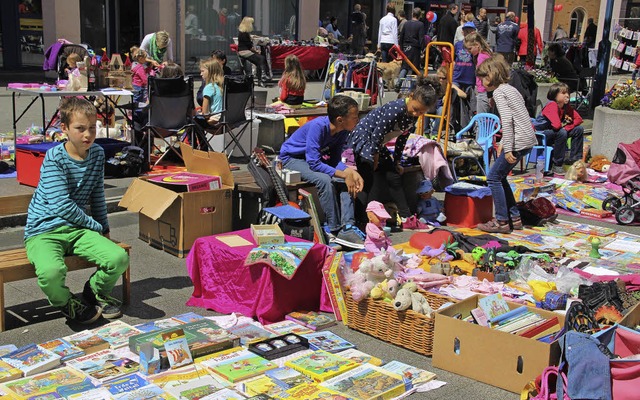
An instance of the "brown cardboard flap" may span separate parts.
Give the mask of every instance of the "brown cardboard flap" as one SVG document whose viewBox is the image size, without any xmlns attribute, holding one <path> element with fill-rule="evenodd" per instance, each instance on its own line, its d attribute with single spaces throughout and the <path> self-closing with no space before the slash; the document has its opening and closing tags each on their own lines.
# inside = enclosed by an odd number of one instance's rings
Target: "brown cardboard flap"
<svg viewBox="0 0 640 400">
<path fill-rule="evenodd" d="M 139 212 L 154 220 L 160 218 L 166 209 L 170 207 L 180 196 L 180 194 L 151 183 L 145 181 L 141 179 L 134 179 L 120 201 L 119 206 L 126 208 L 130 211 Z"/>
<path fill-rule="evenodd" d="M 189 172 L 220 176 L 223 185 L 233 188 L 234 186 L 234 182 L 232 173 L 230 169 L 227 157 L 224 153 L 214 152 L 208 152 L 194 149 L 190 146 L 181 142 L 180 147 L 184 162 Z"/>
</svg>

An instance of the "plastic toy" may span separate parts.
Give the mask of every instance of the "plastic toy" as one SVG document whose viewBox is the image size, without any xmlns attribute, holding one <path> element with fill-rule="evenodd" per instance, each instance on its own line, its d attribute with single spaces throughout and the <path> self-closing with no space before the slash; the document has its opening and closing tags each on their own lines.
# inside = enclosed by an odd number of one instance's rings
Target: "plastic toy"
<svg viewBox="0 0 640 400">
<path fill-rule="evenodd" d="M 423 180 L 418 187 L 416 192 L 419 197 L 416 207 L 419 222 L 428 223 L 432 225 L 438 226 L 446 220 L 446 216 L 442 212 L 439 200 L 432 198 L 434 191 L 431 181 L 427 180 Z"/>
<path fill-rule="evenodd" d="M 386 220 L 392 218 L 381 203 L 377 201 L 372 201 L 367 204 L 366 210 L 369 221 L 366 226 L 366 231 L 365 248 L 366 250 L 375 254 L 379 254 L 381 249 L 386 249 L 392 246 L 391 240 L 388 238 L 383 230 Z"/>
</svg>

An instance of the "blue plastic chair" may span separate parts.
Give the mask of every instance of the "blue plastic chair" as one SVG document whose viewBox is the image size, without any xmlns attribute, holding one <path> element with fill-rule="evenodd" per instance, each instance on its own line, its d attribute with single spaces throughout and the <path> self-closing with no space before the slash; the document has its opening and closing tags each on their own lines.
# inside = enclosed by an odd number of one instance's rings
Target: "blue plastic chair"
<svg viewBox="0 0 640 400">
<path fill-rule="evenodd" d="M 488 113 L 482 113 L 474 116 L 466 127 L 459 131 L 456 135 L 456 140 L 460 140 L 462 138 L 463 134 L 469 131 L 477 124 L 476 137 L 476 141 L 484 149 L 483 159 L 485 171 L 489 171 L 489 163 L 490 153 L 493 153 L 495 160 L 496 154 L 493 144 L 493 137 L 501 129 L 500 120 L 496 115 Z"/>
<path fill-rule="evenodd" d="M 547 139 L 545 134 L 541 131 L 536 131 L 535 133 L 538 139 L 538 142 L 543 144 L 541 145 L 533 146 L 528 159 L 528 163 L 537 163 L 537 158 L 540 156 L 544 157 L 545 161 L 545 171 L 548 171 L 550 168 L 551 154 L 553 150 L 553 146 L 547 146 Z"/>
</svg>

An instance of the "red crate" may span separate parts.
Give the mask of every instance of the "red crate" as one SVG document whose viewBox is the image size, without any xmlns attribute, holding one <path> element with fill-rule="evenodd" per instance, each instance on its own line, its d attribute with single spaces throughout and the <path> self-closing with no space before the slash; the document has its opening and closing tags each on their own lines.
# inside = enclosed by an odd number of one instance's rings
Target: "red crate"
<svg viewBox="0 0 640 400">
<path fill-rule="evenodd" d="M 56 142 L 51 142 L 49 143 L 44 143 L 25 145 L 16 145 L 15 156 L 16 163 L 17 181 L 22 184 L 28 186 L 37 187 L 40 176 L 40 170 L 47 150 L 62 143 Z"/>
</svg>

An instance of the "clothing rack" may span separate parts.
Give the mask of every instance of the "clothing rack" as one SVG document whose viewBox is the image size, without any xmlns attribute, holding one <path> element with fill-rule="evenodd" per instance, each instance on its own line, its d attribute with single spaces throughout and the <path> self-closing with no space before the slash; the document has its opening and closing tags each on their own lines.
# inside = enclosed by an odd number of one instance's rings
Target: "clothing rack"
<svg viewBox="0 0 640 400">
<path fill-rule="evenodd" d="M 327 71 L 324 82 L 323 87 L 322 99 L 327 101 L 337 93 L 346 90 L 360 89 L 371 95 L 371 105 L 377 104 L 377 95 L 383 95 L 384 91 L 381 91 L 378 86 L 378 74 L 376 62 L 374 58 L 357 55 L 337 53 L 331 53 L 327 66 Z M 336 88 L 336 69 L 340 64 L 349 65 L 352 63 L 358 63 L 353 67 L 360 71 L 368 67 L 368 72 L 366 82 L 364 86 L 354 86 L 353 80 L 347 85 L 340 89 Z"/>
</svg>

